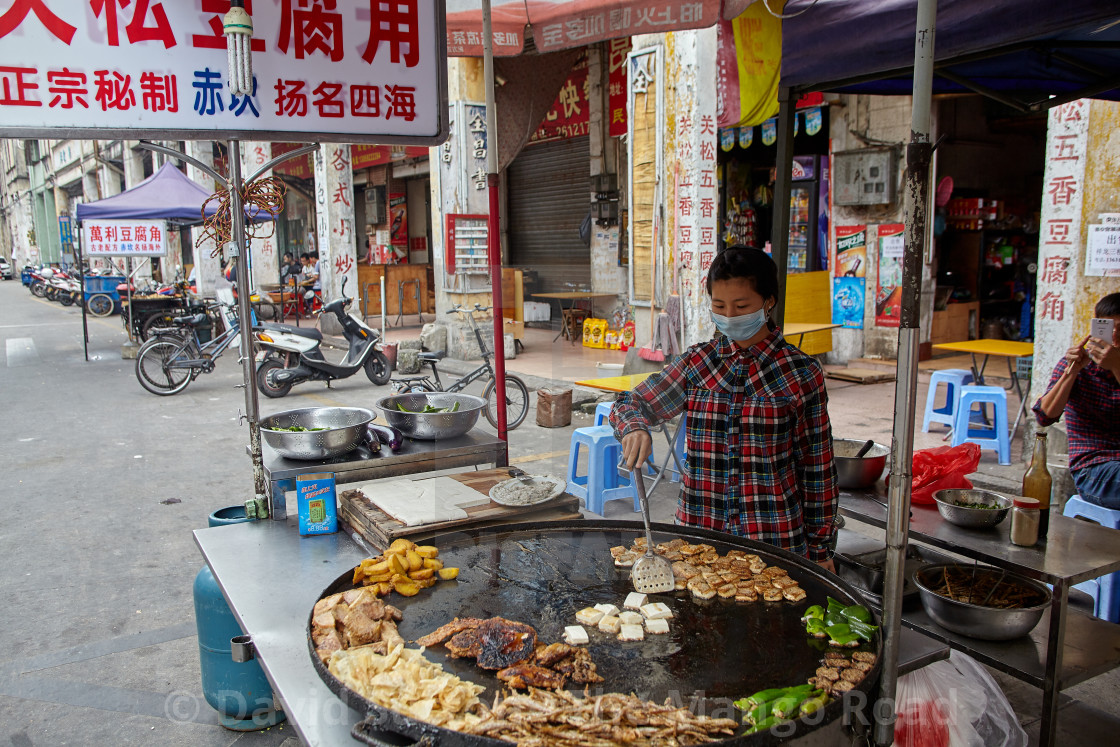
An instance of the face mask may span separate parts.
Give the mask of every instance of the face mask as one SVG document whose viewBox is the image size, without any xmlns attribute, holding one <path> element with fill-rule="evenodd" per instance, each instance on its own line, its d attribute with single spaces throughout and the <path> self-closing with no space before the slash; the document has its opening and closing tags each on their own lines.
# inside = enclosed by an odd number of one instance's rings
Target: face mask
<svg viewBox="0 0 1120 747">
<path fill-rule="evenodd" d="M 764 308 L 755 312 L 732 317 L 723 316 L 711 311 L 711 317 L 718 330 L 732 340 L 737 341 L 749 339 L 759 332 L 766 323 L 767 318 Z"/>
</svg>

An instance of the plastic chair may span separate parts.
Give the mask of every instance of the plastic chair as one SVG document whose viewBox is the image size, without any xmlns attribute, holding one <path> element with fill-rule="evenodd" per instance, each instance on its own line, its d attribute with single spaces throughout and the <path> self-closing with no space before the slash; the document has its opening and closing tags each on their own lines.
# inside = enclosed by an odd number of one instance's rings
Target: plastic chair
<svg viewBox="0 0 1120 747">
<path fill-rule="evenodd" d="M 617 468 L 621 455 L 621 446 L 608 424 L 575 429 L 572 434 L 566 492 L 583 499 L 587 511 L 601 515 L 606 501 L 628 498 L 632 500 L 635 512 L 641 510 L 635 487 L 629 478 L 620 476 Z M 587 448 L 587 474 L 577 474 L 581 446 Z"/>
<path fill-rule="evenodd" d="M 594 425 L 597 426 L 605 424 L 613 407 L 614 401 L 608 401 L 606 402 L 599 402 L 596 406 L 594 422 Z"/>
<path fill-rule="evenodd" d="M 1094 603 L 1094 615 L 1113 623 L 1120 623 L 1120 571 L 1100 577 L 1076 585 L 1072 588 L 1081 590 L 1093 597 Z M 1120 529 L 1120 510 L 1109 509 L 1086 501 L 1078 495 L 1072 495 L 1064 505 L 1063 514 L 1068 517 L 1085 519 L 1112 529 Z"/>
<path fill-rule="evenodd" d="M 982 448 L 988 448 L 997 450 L 999 465 L 1010 465 L 1010 438 L 1007 413 L 1007 395 L 1003 387 L 966 385 L 962 387 L 958 405 L 954 418 L 951 445 L 957 446 L 965 442 L 975 443 Z M 991 426 L 971 422 L 971 412 L 974 405 L 982 405 L 993 404 L 994 416 Z"/>
<path fill-rule="evenodd" d="M 972 372 L 962 369 L 945 369 L 933 372 L 929 385 L 922 428 L 922 432 L 928 432 L 931 423 L 942 423 L 952 428 L 962 387 L 973 382 Z M 936 407 L 939 384 L 945 384 L 946 401 L 942 407 Z"/>
</svg>

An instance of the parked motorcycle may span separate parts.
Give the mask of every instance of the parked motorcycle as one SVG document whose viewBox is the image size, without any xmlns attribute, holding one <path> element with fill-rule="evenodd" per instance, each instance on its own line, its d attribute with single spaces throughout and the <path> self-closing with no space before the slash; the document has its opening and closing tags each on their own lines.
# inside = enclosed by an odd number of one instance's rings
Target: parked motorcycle
<svg viewBox="0 0 1120 747">
<path fill-rule="evenodd" d="M 345 296 L 346 279 L 342 287 L 343 297 L 324 305 L 320 313 L 333 313 L 341 325 L 349 347 L 342 361 L 336 364 L 325 359 L 320 348 L 323 337 L 317 329 L 281 324 L 265 323 L 254 333 L 264 356 L 258 365 L 255 378 L 259 391 L 268 397 L 275 398 L 286 396 L 293 385 L 308 381 L 330 381 L 347 378 L 363 368 L 371 383 L 382 386 L 389 382 L 391 373 L 389 361 L 383 352 L 380 334 L 346 311 L 354 299 Z"/>
</svg>

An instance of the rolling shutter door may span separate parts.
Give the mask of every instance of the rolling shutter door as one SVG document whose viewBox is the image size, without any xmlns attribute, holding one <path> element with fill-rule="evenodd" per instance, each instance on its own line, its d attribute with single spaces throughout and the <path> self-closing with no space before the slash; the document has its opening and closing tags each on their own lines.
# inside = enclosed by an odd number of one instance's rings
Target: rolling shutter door
<svg viewBox="0 0 1120 747">
<path fill-rule="evenodd" d="M 537 290 L 541 292 L 570 290 L 573 285 L 591 287 L 590 248 L 580 240 L 579 229 L 590 208 L 589 174 L 590 170 L 589 137 L 583 137 L 526 146 L 508 168 L 508 184 L 510 265 L 537 270 L 540 283 Z"/>
</svg>

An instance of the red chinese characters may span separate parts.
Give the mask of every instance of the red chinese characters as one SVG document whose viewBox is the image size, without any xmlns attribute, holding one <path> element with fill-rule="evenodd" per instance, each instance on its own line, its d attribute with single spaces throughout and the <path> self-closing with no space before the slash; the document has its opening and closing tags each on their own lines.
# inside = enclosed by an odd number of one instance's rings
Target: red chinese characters
<svg viewBox="0 0 1120 747">
<path fill-rule="evenodd" d="M 343 60 L 343 22 L 341 14 L 336 11 L 337 0 L 294 0 L 282 0 L 281 17 L 281 25 L 277 45 L 280 50 L 287 54 L 294 38 L 294 51 L 296 59 L 302 59 L 317 52 L 321 53 L 333 61 Z"/>
<path fill-rule="evenodd" d="M 417 6 L 417 0 L 370 0 L 370 13 L 369 36 L 362 57 L 368 64 L 373 62 L 383 42 L 388 47 L 391 63 L 403 62 L 408 67 L 413 67 L 419 63 L 419 36 Z"/>
<path fill-rule="evenodd" d="M 1058 321 L 1062 321 L 1064 317 L 1064 310 L 1065 304 L 1060 291 L 1058 292 L 1049 291 L 1040 298 L 1042 304 L 1041 317 Z"/>
<path fill-rule="evenodd" d="M 1043 282 L 1048 283 L 1055 283 L 1065 285 L 1068 281 L 1068 269 L 1071 259 L 1067 256 L 1050 256 L 1045 259 L 1039 279 Z"/>
<path fill-rule="evenodd" d="M 334 267 L 336 274 L 343 275 L 349 272 L 354 266 L 354 259 L 349 255 L 340 255 L 335 259 Z"/>
<path fill-rule="evenodd" d="M 129 43 L 136 43 L 142 41 L 161 41 L 165 48 L 171 48 L 177 43 L 162 4 L 158 2 L 149 9 L 150 0 L 136 0 L 131 19 L 126 26 L 125 30 Z M 131 0 L 90 0 L 90 6 L 97 18 L 104 17 L 107 43 L 111 46 L 120 46 L 119 28 L 118 8 L 126 8 L 131 4 Z M 152 24 L 148 26 L 145 22 L 149 16 L 150 9 Z"/>
<path fill-rule="evenodd" d="M 1051 196 L 1053 205 L 1070 205 L 1073 196 L 1077 191 L 1077 181 L 1075 177 L 1070 175 L 1056 176 L 1051 180 L 1048 189 L 1048 194 Z"/>
<path fill-rule="evenodd" d="M 38 19 L 39 23 L 58 39 L 69 45 L 77 29 L 64 21 L 47 7 L 44 0 L 15 0 L 11 6 L 0 18 L 0 39 L 12 32 L 22 24 L 30 13 Z"/>
<path fill-rule="evenodd" d="M 318 116 L 325 118 L 342 118 L 346 116 L 392 119 L 396 116 L 410 122 L 416 118 L 416 90 L 414 86 L 357 84 L 349 86 L 349 93 L 345 84 L 330 82 L 321 82 L 311 90 L 310 108 L 308 95 L 309 83 L 301 80 L 278 79 L 273 87 L 276 92 L 274 103 L 276 116 L 306 117 L 313 106 Z"/>
</svg>

